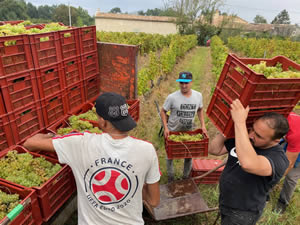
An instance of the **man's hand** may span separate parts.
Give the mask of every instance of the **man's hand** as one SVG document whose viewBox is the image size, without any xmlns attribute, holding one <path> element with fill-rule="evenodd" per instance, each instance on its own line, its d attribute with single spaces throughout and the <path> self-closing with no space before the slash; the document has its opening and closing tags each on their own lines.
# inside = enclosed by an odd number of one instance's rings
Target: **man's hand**
<svg viewBox="0 0 300 225">
<path fill-rule="evenodd" d="M 206 128 L 207 127 L 203 127 L 201 128 L 203 133 L 208 137 L 209 137 L 208 132 Z"/>
<path fill-rule="evenodd" d="M 169 130 L 167 126 L 165 126 L 164 129 L 164 136 L 166 139 L 169 135 Z"/>
<path fill-rule="evenodd" d="M 244 107 L 240 101 L 239 99 L 235 99 L 230 106 L 231 106 L 231 113 L 232 119 L 236 124 L 239 123 L 246 123 L 246 118 L 247 120 L 249 110 L 249 106 L 248 105 L 245 109 Z"/>
</svg>

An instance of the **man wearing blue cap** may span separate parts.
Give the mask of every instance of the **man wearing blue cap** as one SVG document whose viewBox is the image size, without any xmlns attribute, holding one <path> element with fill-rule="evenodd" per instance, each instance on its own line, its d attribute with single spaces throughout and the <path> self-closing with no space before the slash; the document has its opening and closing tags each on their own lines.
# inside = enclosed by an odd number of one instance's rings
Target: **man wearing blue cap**
<svg viewBox="0 0 300 225">
<path fill-rule="evenodd" d="M 168 96 L 161 110 L 161 117 L 163 122 L 164 130 L 164 135 L 165 137 L 169 136 L 169 131 L 188 131 L 193 130 L 194 118 L 197 113 L 203 132 L 207 134 L 207 131 L 205 125 L 203 111 L 203 103 L 202 94 L 199 92 L 191 89 L 192 83 L 192 72 L 179 72 L 179 78 L 175 81 L 179 82 L 180 90 L 176 91 Z M 187 157 L 184 161 L 184 166 L 183 177 L 184 179 L 188 178 L 191 170 L 192 164 L 192 159 Z M 170 182 L 174 180 L 174 176 L 173 159 L 167 159 L 167 165 L 168 181 Z M 167 112 L 170 111 L 170 115 L 167 121 Z"/>
</svg>

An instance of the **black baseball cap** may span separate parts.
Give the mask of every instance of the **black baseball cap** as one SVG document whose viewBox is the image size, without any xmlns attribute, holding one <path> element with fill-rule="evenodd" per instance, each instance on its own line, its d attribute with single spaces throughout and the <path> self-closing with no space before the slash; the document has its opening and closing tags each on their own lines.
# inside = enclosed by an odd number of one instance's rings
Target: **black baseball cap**
<svg viewBox="0 0 300 225">
<path fill-rule="evenodd" d="M 96 100 L 95 106 L 97 114 L 103 118 L 103 119 L 108 121 L 112 123 L 113 126 L 119 130 L 124 132 L 132 130 L 136 126 L 136 122 L 133 120 L 128 111 L 128 106 L 124 97 L 118 94 L 111 92 L 106 92 L 99 96 Z"/>
<path fill-rule="evenodd" d="M 192 74 L 191 72 L 183 71 L 185 72 L 180 72 L 179 74 L 179 78 L 175 81 L 180 82 L 185 82 L 187 83 L 192 81 Z"/>
</svg>

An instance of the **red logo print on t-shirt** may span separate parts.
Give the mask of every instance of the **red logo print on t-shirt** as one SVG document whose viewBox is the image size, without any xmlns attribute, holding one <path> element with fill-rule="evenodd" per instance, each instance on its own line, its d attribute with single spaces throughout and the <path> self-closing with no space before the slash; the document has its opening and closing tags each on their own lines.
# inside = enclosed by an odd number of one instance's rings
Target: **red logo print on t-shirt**
<svg viewBox="0 0 300 225">
<path fill-rule="evenodd" d="M 94 175 L 91 180 L 91 189 L 96 198 L 103 204 L 111 204 L 116 203 L 121 201 L 126 197 L 130 190 L 131 186 L 130 180 L 128 176 L 123 172 L 122 171 L 115 168 L 104 168 L 97 171 Z"/>
</svg>

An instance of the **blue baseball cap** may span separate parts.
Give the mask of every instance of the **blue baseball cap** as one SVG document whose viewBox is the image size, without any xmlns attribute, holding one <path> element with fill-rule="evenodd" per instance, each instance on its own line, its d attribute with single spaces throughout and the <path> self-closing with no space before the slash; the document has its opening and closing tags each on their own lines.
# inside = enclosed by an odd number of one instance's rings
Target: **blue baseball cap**
<svg viewBox="0 0 300 225">
<path fill-rule="evenodd" d="M 180 72 L 179 74 L 179 78 L 175 81 L 180 82 L 184 82 L 188 83 L 192 81 L 192 74 L 191 72 L 183 71 L 185 72 Z"/>
</svg>

